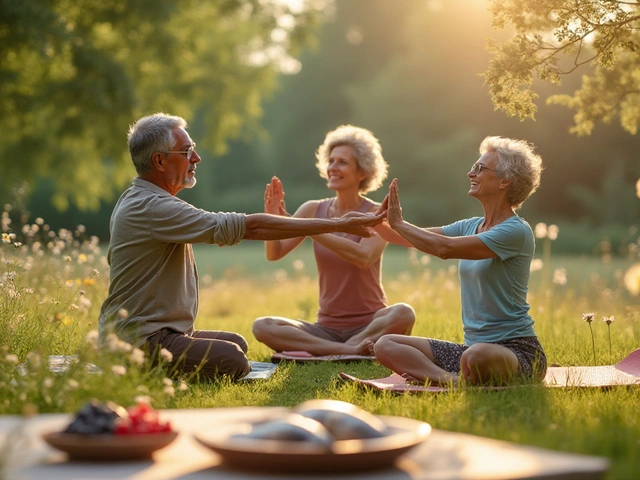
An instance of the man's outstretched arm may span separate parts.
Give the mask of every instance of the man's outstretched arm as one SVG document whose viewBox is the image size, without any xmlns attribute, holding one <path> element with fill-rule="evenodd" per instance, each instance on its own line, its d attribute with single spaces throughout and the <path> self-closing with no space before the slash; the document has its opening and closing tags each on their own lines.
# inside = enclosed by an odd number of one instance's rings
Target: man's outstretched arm
<svg viewBox="0 0 640 480">
<path fill-rule="evenodd" d="M 334 219 L 304 218 L 285 217 L 267 214 L 249 214 L 245 216 L 246 230 L 243 239 L 254 240 L 274 240 L 334 232 L 343 232 L 370 238 L 372 233 L 368 228 L 375 226 L 385 218 L 386 212 L 375 214 L 365 214 L 357 212 L 350 212 L 342 217 Z"/>
</svg>

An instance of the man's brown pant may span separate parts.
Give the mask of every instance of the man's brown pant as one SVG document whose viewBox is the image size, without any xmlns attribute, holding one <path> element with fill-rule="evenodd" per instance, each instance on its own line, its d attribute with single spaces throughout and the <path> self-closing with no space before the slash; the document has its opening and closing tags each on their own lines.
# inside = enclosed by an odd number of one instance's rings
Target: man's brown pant
<svg viewBox="0 0 640 480">
<path fill-rule="evenodd" d="M 238 379 L 246 375 L 252 370 L 246 355 L 248 348 L 247 342 L 241 335 L 232 332 L 203 330 L 194 332 L 192 336 L 180 333 L 168 329 L 164 329 L 149 337 L 144 345 L 145 349 L 151 353 L 153 360 L 157 361 L 159 350 L 165 348 L 174 356 L 171 364 L 178 372 L 191 373 L 197 370 L 199 375 L 206 378 L 214 378 L 224 375 L 228 375 L 234 379 Z"/>
</svg>

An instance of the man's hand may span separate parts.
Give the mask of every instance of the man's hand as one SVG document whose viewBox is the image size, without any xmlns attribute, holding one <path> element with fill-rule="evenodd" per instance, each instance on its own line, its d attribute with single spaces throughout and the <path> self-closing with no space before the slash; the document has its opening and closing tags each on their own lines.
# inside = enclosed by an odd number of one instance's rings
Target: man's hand
<svg viewBox="0 0 640 480">
<path fill-rule="evenodd" d="M 397 182 L 397 177 L 391 183 L 389 189 L 389 193 L 383 202 L 383 204 L 387 203 L 387 218 L 390 226 L 395 229 L 395 228 L 403 223 L 402 209 L 400 203 Z"/>
<path fill-rule="evenodd" d="M 291 216 L 287 213 L 284 198 L 284 193 L 281 181 L 275 176 L 273 176 L 271 182 L 266 187 L 264 197 L 264 209 L 266 213 L 283 216 Z"/>
<path fill-rule="evenodd" d="M 367 238 L 375 234 L 375 232 L 370 228 L 382 222 L 386 216 L 386 211 L 379 211 L 374 214 L 368 213 L 364 213 L 352 211 L 347 213 L 339 218 L 345 222 L 344 228 L 344 232 Z"/>
</svg>

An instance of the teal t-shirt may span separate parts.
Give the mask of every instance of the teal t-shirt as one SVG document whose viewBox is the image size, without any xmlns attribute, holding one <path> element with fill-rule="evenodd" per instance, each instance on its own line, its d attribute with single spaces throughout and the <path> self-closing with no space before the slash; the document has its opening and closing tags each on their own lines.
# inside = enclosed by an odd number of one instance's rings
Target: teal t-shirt
<svg viewBox="0 0 640 480">
<path fill-rule="evenodd" d="M 530 306 L 527 301 L 528 283 L 530 275 L 530 266 L 535 250 L 534 235 L 528 223 L 518 216 L 513 216 L 487 231 L 477 234 L 477 229 L 484 219 L 480 216 L 455 222 L 442 228 L 445 235 L 453 237 L 477 235 L 480 240 L 498 256 L 494 258 L 479 260 L 459 260 L 459 271 L 461 291 L 462 315 L 465 345 L 471 345 L 481 342 L 492 343 L 519 337 L 536 336 L 533 326 L 534 322 L 529 313 Z"/>
</svg>

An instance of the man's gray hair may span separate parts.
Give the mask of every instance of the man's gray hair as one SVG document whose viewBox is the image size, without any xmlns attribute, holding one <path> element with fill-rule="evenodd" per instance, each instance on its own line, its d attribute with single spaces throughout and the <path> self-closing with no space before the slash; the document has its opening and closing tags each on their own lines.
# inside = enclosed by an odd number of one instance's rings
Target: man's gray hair
<svg viewBox="0 0 640 480">
<path fill-rule="evenodd" d="M 498 155 L 497 175 L 511 182 L 508 193 L 508 199 L 513 209 L 518 210 L 527 198 L 536 191 L 540 184 L 540 179 L 543 168 L 541 157 L 534 152 L 534 146 L 526 141 L 496 136 L 488 136 L 482 142 L 479 150 L 481 155 L 487 152 L 494 152 Z"/>
<path fill-rule="evenodd" d="M 138 174 L 144 173 L 150 171 L 153 166 L 152 159 L 153 153 L 160 152 L 170 151 L 176 141 L 171 131 L 175 128 L 187 129 L 187 123 L 182 117 L 170 115 L 163 113 L 156 113 L 151 115 L 143 117 L 130 126 L 128 133 L 128 146 L 132 160 Z"/>
</svg>

